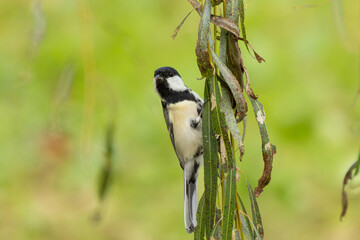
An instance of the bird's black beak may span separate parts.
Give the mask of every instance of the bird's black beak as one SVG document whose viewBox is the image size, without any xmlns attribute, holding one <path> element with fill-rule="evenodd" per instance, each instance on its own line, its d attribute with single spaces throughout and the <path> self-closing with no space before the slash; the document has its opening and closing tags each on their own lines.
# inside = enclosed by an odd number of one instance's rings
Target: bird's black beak
<svg viewBox="0 0 360 240">
<path fill-rule="evenodd" d="M 159 74 L 158 76 L 157 74 L 154 78 L 154 81 L 163 80 L 165 79 L 161 76 Z"/>
</svg>

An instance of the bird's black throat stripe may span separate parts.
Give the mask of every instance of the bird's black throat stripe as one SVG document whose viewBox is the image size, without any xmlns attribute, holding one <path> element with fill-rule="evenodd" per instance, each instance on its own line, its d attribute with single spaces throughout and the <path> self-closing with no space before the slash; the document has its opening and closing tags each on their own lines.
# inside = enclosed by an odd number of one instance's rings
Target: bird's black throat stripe
<svg viewBox="0 0 360 240">
<path fill-rule="evenodd" d="M 187 100 L 197 102 L 196 98 L 195 97 L 190 91 L 191 90 L 187 89 L 183 91 L 174 91 L 169 88 L 167 81 L 157 81 L 156 86 L 156 88 L 159 94 L 163 100 L 164 102 L 165 100 L 166 104 L 173 104 L 178 102 Z"/>
</svg>

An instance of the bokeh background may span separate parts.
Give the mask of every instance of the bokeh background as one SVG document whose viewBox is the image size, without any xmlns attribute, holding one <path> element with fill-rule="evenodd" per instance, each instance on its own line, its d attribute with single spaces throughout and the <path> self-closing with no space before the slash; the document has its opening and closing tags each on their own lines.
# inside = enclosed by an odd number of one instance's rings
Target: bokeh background
<svg viewBox="0 0 360 240">
<path fill-rule="evenodd" d="M 3 1 L 0 6 L 0 239 L 157 239 L 193 239 L 186 233 L 183 223 L 183 186 L 182 173 L 168 137 L 159 100 L 153 89 L 152 79 L 154 69 L 163 66 L 173 66 L 179 71 L 187 85 L 202 95 L 204 83 L 196 66 L 195 47 L 199 17 L 194 11 L 182 27 L 175 40 L 171 39 L 174 30 L 192 7 L 185 1 L 156 0 L 152 1 L 97 1 L 93 0 L 63 1 Z M 354 104 L 359 81 L 359 19 L 360 5 L 358 0 L 318 0 L 268 1 L 246 0 L 246 25 L 249 40 L 266 62 L 259 65 L 240 44 L 253 86 L 266 110 L 268 128 L 271 140 L 277 147 L 271 184 L 267 187 L 258 200 L 262 214 L 266 239 L 360 239 L 360 208 L 359 181 L 349 184 L 350 202 L 348 215 L 340 222 L 340 196 L 343 176 L 359 153 L 359 103 Z M 247 176 L 254 187 L 263 169 L 259 132 L 250 108 L 243 163 L 239 165 Z M 100 203 L 97 195 L 100 170 L 104 164 L 106 146 L 105 141 L 108 125 L 115 124 L 114 136 L 113 179 L 104 201 Z M 101 221 L 94 221 L 95 213 L 100 213 Z M 246 197 L 246 189 L 240 186 L 239 191 Z"/>
</svg>

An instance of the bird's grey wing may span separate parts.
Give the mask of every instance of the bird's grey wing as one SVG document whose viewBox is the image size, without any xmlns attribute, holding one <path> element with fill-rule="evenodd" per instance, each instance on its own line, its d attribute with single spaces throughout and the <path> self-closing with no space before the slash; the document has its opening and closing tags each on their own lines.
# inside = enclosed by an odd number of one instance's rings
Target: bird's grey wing
<svg viewBox="0 0 360 240">
<path fill-rule="evenodd" d="M 197 102 L 204 103 L 203 99 L 194 91 L 190 89 L 190 92 L 194 95 Z"/>
<path fill-rule="evenodd" d="M 182 162 L 182 160 L 180 159 L 178 154 L 176 150 L 175 144 L 175 140 L 173 132 L 173 124 L 170 122 L 169 117 L 168 111 L 165 105 L 163 103 L 163 113 L 164 117 L 167 127 L 170 137 L 174 150 L 179 160 L 180 165 L 182 168 L 182 169 L 184 168 Z"/>
</svg>

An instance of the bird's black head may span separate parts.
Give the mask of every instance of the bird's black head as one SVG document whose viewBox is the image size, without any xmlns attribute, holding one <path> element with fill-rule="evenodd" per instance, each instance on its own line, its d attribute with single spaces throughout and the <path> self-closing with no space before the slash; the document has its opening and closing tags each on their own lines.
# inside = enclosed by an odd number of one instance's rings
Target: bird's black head
<svg viewBox="0 0 360 240">
<path fill-rule="evenodd" d="M 189 92 L 189 90 L 184 84 L 182 79 L 180 75 L 174 68 L 168 67 L 161 67 L 155 71 L 153 81 L 155 88 L 155 90 L 158 94 L 163 102 L 172 102 L 179 101 L 184 98 L 182 97 L 181 97 L 185 92 Z"/>
<path fill-rule="evenodd" d="M 160 78 L 165 79 L 170 78 L 176 76 L 180 77 L 181 78 L 180 74 L 173 68 L 171 67 L 162 67 L 155 70 L 154 75 L 155 78 Z"/>
</svg>

